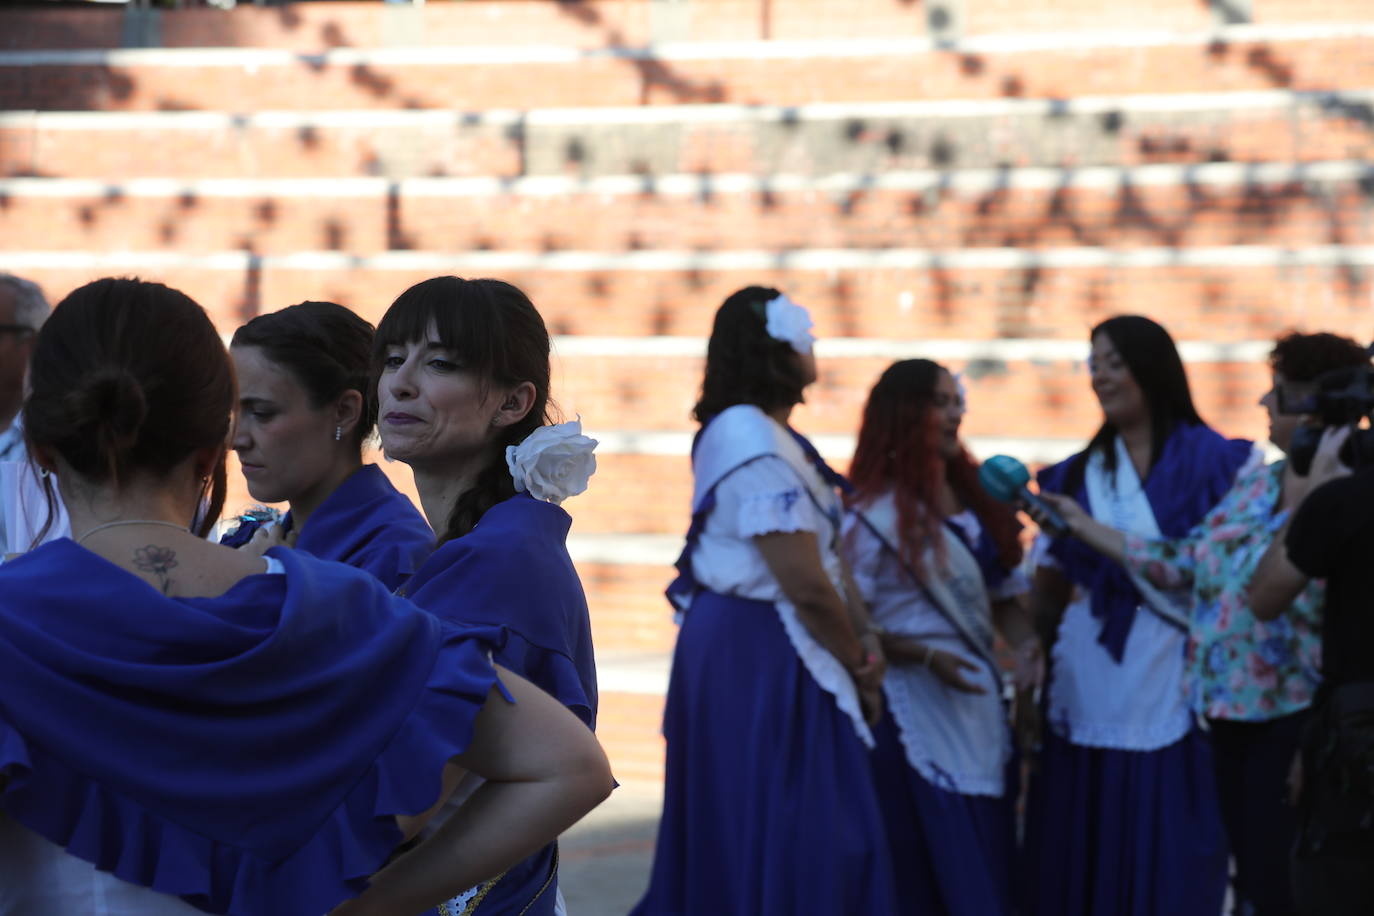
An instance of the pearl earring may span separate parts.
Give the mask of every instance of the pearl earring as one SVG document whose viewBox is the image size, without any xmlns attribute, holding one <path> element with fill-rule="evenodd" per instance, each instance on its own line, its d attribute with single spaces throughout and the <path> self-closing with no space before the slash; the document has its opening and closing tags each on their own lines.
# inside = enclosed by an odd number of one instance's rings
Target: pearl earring
<svg viewBox="0 0 1374 916">
<path fill-rule="evenodd" d="M 341 441 L 342 437 L 342 430 L 341 426 L 336 426 L 334 437 L 334 441 Z"/>
</svg>

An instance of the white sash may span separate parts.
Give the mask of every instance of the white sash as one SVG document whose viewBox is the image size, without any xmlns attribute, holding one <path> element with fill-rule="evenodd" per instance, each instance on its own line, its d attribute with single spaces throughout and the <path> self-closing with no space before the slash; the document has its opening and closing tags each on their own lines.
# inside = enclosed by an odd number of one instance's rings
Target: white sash
<svg viewBox="0 0 1374 916">
<path fill-rule="evenodd" d="M 1141 751 L 1160 749 L 1182 738 L 1193 724 L 1184 687 L 1184 656 L 1187 634 L 1175 621 L 1186 618 L 1185 606 L 1139 577 L 1132 578 L 1146 600 L 1137 611 L 1119 664 L 1098 641 L 1103 623 L 1091 614 L 1090 597 L 1079 588 L 1064 614 L 1054 649 L 1050 698 L 1050 722 L 1058 734 L 1079 745 Z M 1125 447 L 1118 436 L 1116 471 L 1108 473 L 1100 451 L 1088 455 L 1084 481 L 1094 517 L 1113 528 L 1148 538 L 1159 538 L 1161 533 L 1142 484 Z"/>
<path fill-rule="evenodd" d="M 978 670 L 961 669 L 961 676 L 984 689 L 984 694 L 970 694 L 945 686 L 930 670 L 918 664 L 889 664 L 883 688 L 909 764 L 931 784 L 954 793 L 1000 797 L 1004 792 L 1005 771 L 1012 749 L 1000 674 L 993 651 L 991 604 L 978 562 L 959 537 L 941 525 L 947 561 L 943 565 L 929 547 L 920 558 L 925 579 L 918 580 L 913 569 L 900 559 L 895 503 L 887 493 L 855 516 L 868 522 L 868 530 L 882 545 L 882 549 L 900 564 L 909 588 L 910 600 L 899 606 L 875 608 L 881 624 L 895 634 L 915 636 L 926 645 L 972 660 Z M 927 608 L 933 610 L 945 626 L 932 621 Z"/>
</svg>

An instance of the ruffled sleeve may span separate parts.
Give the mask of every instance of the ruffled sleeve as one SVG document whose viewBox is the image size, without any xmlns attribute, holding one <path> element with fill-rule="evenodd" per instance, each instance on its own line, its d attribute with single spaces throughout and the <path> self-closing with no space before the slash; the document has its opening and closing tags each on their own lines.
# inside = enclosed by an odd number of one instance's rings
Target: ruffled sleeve
<svg viewBox="0 0 1374 916">
<path fill-rule="evenodd" d="M 821 532 L 825 522 L 818 514 L 803 482 L 792 467 L 779 457 L 765 456 L 737 469 L 721 481 L 717 491 L 718 505 L 732 507 L 738 535 L 746 539 L 766 534 L 804 531 Z"/>
</svg>

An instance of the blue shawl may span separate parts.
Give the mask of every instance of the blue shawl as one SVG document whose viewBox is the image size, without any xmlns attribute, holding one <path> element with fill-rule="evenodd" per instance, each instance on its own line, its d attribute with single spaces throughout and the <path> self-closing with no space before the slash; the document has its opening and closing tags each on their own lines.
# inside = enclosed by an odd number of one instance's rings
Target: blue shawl
<svg viewBox="0 0 1374 916">
<path fill-rule="evenodd" d="M 1253 443 L 1239 439 L 1227 439 L 1204 424 L 1179 424 L 1166 440 L 1158 458 L 1144 482 L 1144 489 L 1163 537 L 1176 539 L 1186 534 L 1230 490 L 1237 472 L 1252 455 Z M 1121 661 L 1137 608 L 1145 600 L 1124 569 L 1076 539 L 1066 537 L 1054 539 L 1048 553 L 1057 559 L 1068 579 L 1089 591 L 1092 615 L 1103 624 L 1098 640 L 1117 661 Z M 1081 452 L 1067 460 L 1041 470 L 1036 476 L 1040 487 L 1048 492 L 1065 493 L 1075 461 L 1086 464 L 1087 452 Z M 1072 495 L 1090 512 L 1094 511 L 1081 478 Z"/>
<path fill-rule="evenodd" d="M 248 576 L 218 598 L 173 598 L 64 538 L 0 566 L 0 693 L 0 809 L 76 856 L 127 881 L 181 898 L 207 912 L 263 916 L 321 914 L 362 891 L 402 838 L 392 816 L 422 812 L 438 798 L 442 766 L 471 741 L 475 718 L 497 679 L 487 654 L 496 632 L 452 627 L 390 595 L 372 576 L 288 550 L 273 549 L 286 574 Z"/>
<path fill-rule="evenodd" d="M 589 614 L 582 586 L 565 545 L 572 518 L 559 507 L 521 492 L 487 510 L 470 533 L 442 544 L 402 589 L 405 595 L 432 614 L 466 624 L 500 627 L 504 637 L 495 654 L 495 661 L 525 677 L 577 714 L 590 727 L 594 727 L 597 705 L 597 683 Z"/>
<path fill-rule="evenodd" d="M 368 571 L 392 591 L 405 582 L 433 550 L 435 538 L 429 526 L 408 498 L 396 490 L 377 466 L 369 463 L 352 474 L 325 499 L 299 532 L 295 547 L 319 558 L 338 561 Z M 248 519 L 234 531 L 220 540 L 222 544 L 237 548 L 247 542 L 262 523 Z M 292 527 L 292 515 L 288 512 L 282 522 L 287 531 Z"/>
</svg>

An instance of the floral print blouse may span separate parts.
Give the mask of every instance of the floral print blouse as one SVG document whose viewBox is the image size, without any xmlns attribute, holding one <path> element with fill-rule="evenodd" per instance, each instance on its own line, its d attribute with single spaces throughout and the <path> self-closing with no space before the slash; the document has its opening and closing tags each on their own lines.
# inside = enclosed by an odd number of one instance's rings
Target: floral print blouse
<svg viewBox="0 0 1374 916">
<path fill-rule="evenodd" d="M 1310 704 L 1320 680 L 1320 616 L 1324 586 L 1318 582 L 1309 583 L 1287 611 L 1268 624 L 1255 619 L 1248 606 L 1246 588 L 1256 566 L 1289 514 L 1276 511 L 1286 460 L 1244 471 L 1224 498 L 1184 538 L 1151 540 L 1127 534 L 1125 551 L 1128 568 L 1162 590 L 1191 589 L 1191 627 L 1186 652 L 1187 687 L 1194 709 L 1211 718 L 1230 720 L 1267 720 L 1299 711 Z"/>
</svg>

